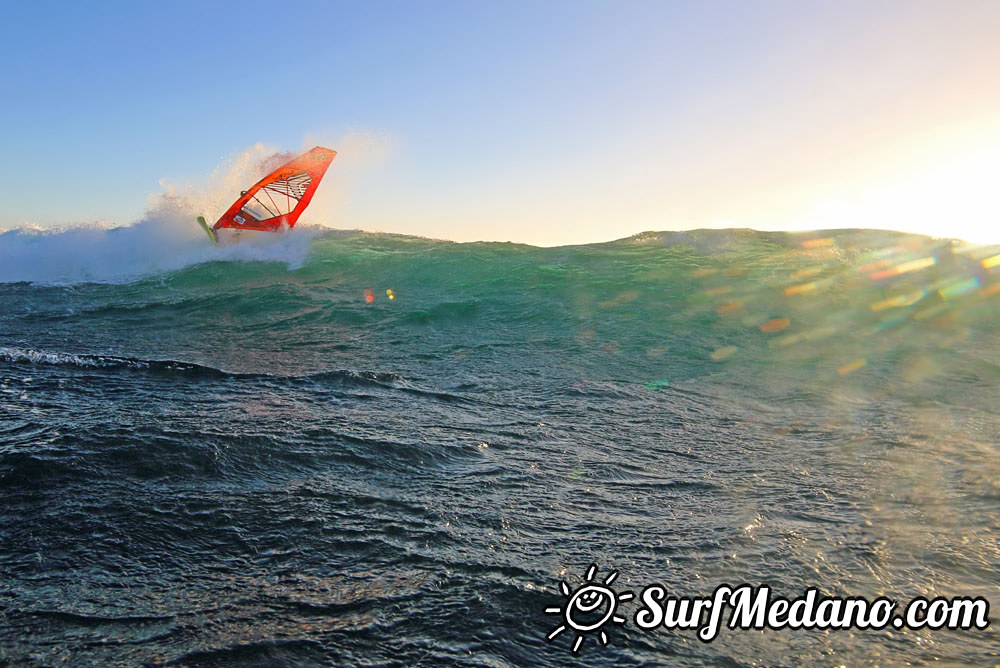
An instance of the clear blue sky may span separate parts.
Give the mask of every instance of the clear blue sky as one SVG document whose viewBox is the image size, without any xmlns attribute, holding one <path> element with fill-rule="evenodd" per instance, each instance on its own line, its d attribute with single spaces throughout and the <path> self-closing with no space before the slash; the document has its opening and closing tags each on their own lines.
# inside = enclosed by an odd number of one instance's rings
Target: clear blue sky
<svg viewBox="0 0 1000 668">
<path fill-rule="evenodd" d="M 123 226 L 143 217 L 150 196 L 163 192 L 159 182 L 198 184 L 230 156 L 259 142 L 279 150 L 299 150 L 316 137 L 342 152 L 329 174 L 341 200 L 331 225 L 461 239 L 493 239 L 551 243 L 612 239 L 643 230 L 732 225 L 791 229 L 812 226 L 926 227 L 951 214 L 949 202 L 962 200 L 962 219 L 1000 220 L 995 181 L 970 178 L 1000 164 L 1000 2 L 972 0 L 704 1 L 622 1 L 198 2 L 6 2 L 3 10 L 0 190 L 0 227 L 106 220 Z M 365 171 L 350 170 L 374 144 L 385 150 L 382 159 Z M 914 211 L 934 211 L 934 218 L 914 223 Z M 336 142 L 349 133 L 372 141 Z"/>
</svg>

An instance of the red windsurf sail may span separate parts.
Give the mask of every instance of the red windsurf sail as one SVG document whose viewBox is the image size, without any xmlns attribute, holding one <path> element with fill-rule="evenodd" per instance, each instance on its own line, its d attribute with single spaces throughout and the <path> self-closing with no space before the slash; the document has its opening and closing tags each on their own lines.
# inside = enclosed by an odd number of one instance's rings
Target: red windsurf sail
<svg viewBox="0 0 1000 668">
<path fill-rule="evenodd" d="M 336 155 L 336 151 L 321 147 L 315 147 L 306 153 L 279 167 L 266 176 L 241 195 L 213 226 L 212 230 L 229 228 L 276 232 L 284 226 L 293 227 L 310 202 L 322 178 Z"/>
</svg>

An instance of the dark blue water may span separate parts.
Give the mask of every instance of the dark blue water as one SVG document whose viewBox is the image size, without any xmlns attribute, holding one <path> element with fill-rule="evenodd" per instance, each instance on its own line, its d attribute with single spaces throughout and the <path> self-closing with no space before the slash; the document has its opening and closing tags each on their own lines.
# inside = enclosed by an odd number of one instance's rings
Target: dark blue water
<svg viewBox="0 0 1000 668">
<path fill-rule="evenodd" d="M 997 662 L 1000 554 L 1000 342 L 997 331 L 1000 294 L 990 249 L 891 233 L 848 231 L 795 235 L 720 231 L 644 235 L 612 244 L 544 249 L 501 244 L 458 244 L 367 234 L 319 234 L 294 262 L 234 256 L 111 280 L 93 267 L 21 267 L 0 286 L 0 665 L 73 666 L 554 665 L 991 665 Z M 564 604 L 559 582 L 577 586 L 591 563 L 623 590 L 658 582 L 679 595 L 707 595 L 720 584 L 765 583 L 790 597 L 810 586 L 840 596 L 984 596 L 992 603 L 989 630 L 724 631 L 708 645 L 686 630 L 641 631 L 630 620 L 638 602 L 622 603 L 628 623 L 607 627 L 607 647 L 590 635 L 574 658 L 571 632 L 546 642 L 558 620 L 543 610 Z"/>
</svg>

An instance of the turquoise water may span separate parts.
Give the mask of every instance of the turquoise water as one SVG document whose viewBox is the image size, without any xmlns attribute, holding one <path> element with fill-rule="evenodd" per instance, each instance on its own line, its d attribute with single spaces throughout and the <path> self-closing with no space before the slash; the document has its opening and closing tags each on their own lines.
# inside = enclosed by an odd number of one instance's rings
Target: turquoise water
<svg viewBox="0 0 1000 668">
<path fill-rule="evenodd" d="M 402 236 L 297 229 L 281 241 L 215 251 L 199 239 L 179 248 L 146 244 L 135 230 L 0 234 L 0 431 L 0 664 L 21 665 L 421 665 L 565 665 L 571 638 L 546 642 L 562 579 L 576 584 L 592 562 L 633 590 L 657 581 L 680 595 L 710 594 L 718 584 L 766 583 L 789 597 L 812 585 L 833 596 L 985 596 L 997 611 L 1000 553 L 999 249 L 888 232 L 852 230 L 790 234 L 731 230 L 649 233 L 611 243 L 546 249 L 499 243 L 458 244 Z M 995 618 L 987 631 L 726 631 L 708 645 L 692 632 L 611 628 L 607 647 L 589 638 L 575 660 L 585 665 L 802 665 L 991 664 L 999 646 Z"/>
</svg>

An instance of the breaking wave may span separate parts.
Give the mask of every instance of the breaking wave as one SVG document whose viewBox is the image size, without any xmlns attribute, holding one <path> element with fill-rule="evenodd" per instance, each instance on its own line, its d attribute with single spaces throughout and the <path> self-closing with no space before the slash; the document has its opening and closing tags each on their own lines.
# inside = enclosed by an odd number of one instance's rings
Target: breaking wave
<svg viewBox="0 0 1000 668">
<path fill-rule="evenodd" d="M 311 240 L 330 229 L 327 225 L 335 219 L 344 184 L 351 181 L 356 171 L 366 168 L 386 150 L 383 140 L 362 134 L 351 134 L 332 142 L 346 149 L 338 156 L 336 177 L 323 184 L 293 234 L 274 235 L 260 234 L 248 235 L 237 244 L 226 247 L 213 247 L 195 221 L 200 214 L 214 221 L 247 184 L 257 180 L 290 154 L 273 150 L 260 144 L 233 155 L 221 165 L 199 186 L 161 183 L 165 191 L 153 197 L 143 218 L 129 225 L 115 226 L 98 223 L 49 228 L 25 226 L 0 232 L 0 283 L 25 282 L 53 285 L 67 285 L 79 283 L 126 283 L 143 277 L 176 271 L 208 261 L 262 261 L 284 263 L 291 269 L 300 267 L 308 254 Z"/>
</svg>

